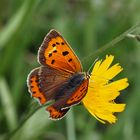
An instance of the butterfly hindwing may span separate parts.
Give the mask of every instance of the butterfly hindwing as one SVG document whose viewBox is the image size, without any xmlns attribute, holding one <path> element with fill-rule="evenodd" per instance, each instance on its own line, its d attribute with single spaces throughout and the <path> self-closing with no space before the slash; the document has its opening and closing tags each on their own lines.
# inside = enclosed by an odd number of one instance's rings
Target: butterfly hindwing
<svg viewBox="0 0 140 140">
<path fill-rule="evenodd" d="M 60 110 L 55 107 L 52 105 L 46 108 L 46 109 L 50 114 L 49 118 L 53 120 L 57 120 L 61 119 L 65 116 L 69 109 L 68 107 L 68 109 Z"/>
<path fill-rule="evenodd" d="M 32 71 L 31 72 L 28 77 L 27 81 L 29 90 L 32 96 L 38 99 L 40 99 L 39 100 L 41 104 L 45 104 L 46 102 L 54 99 L 56 95 L 58 89 L 66 82 L 70 75 L 69 73 L 65 73 L 61 71 L 56 70 L 48 66 L 44 66 L 37 68 Z"/>
<path fill-rule="evenodd" d="M 39 69 L 41 68 L 37 68 L 33 70 L 32 70 L 28 76 L 27 81 L 28 88 L 30 93 L 31 93 L 31 96 L 39 100 L 40 104 L 42 104 L 42 105 L 46 103 L 47 100 L 45 95 L 41 90 L 39 86 Z"/>
<path fill-rule="evenodd" d="M 82 67 L 80 62 L 78 58 L 74 53 L 73 51 L 68 44 L 64 39 L 57 31 L 53 30 L 51 30 L 46 36 L 39 50 L 38 55 L 38 59 L 39 63 L 40 63 L 45 66 L 48 65 L 56 69 L 57 69 L 70 72 L 71 73 L 80 72 L 82 71 Z"/>
</svg>

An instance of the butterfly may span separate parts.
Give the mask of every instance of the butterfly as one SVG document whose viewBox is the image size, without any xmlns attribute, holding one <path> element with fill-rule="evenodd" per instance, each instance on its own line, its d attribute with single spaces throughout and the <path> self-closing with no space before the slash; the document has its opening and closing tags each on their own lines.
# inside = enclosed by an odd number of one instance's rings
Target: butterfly
<svg viewBox="0 0 140 140">
<path fill-rule="evenodd" d="M 37 98 L 39 102 L 42 106 L 52 100 L 51 104 L 45 109 L 50 113 L 50 119 L 57 120 L 62 119 L 72 106 L 79 104 L 86 94 L 88 89 L 89 79 L 89 75 L 87 72 L 83 72 L 81 63 L 80 61 L 70 46 L 62 36 L 56 30 L 52 29 L 46 36 L 43 41 L 43 42 L 40 47 L 38 53 L 38 61 L 41 65 L 41 66 L 32 70 L 28 76 L 27 81 L 27 85 L 32 97 Z"/>
</svg>

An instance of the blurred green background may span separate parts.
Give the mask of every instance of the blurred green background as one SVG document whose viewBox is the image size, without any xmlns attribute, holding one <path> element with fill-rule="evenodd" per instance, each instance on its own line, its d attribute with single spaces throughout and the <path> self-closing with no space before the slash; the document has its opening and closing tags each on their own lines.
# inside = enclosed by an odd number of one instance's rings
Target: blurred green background
<svg viewBox="0 0 140 140">
<path fill-rule="evenodd" d="M 31 99 L 27 89 L 26 80 L 28 74 L 31 70 L 39 65 L 36 58 L 38 49 L 48 31 L 53 28 L 59 31 L 68 41 L 82 62 L 86 71 L 90 64 L 95 59 L 94 55 L 85 59 L 90 53 L 94 54 L 94 52 L 117 36 L 122 33 L 135 24 L 140 20 L 140 1 L 136 0 L 60 0 L 62 1 L 54 0 L 0 0 L 0 140 L 5 138 L 8 133 L 13 131 L 20 123 L 38 104 L 32 99 Z M 120 63 L 124 70 L 118 77 L 128 77 L 130 85 L 121 95 L 118 100 L 118 101 L 127 103 L 126 110 L 122 113 L 118 114 L 118 119 L 117 123 L 112 125 L 108 124 L 104 125 L 99 122 L 87 112 L 87 110 L 82 106 L 76 106 L 68 113 L 66 117 L 59 121 L 52 121 L 48 119 L 48 113 L 46 113 L 44 107 L 31 116 L 29 120 L 13 135 L 7 139 L 18 140 L 99 140 L 140 140 L 140 113 L 139 109 L 140 103 L 140 44 L 137 40 L 126 38 L 109 49 L 99 54 L 99 58 L 103 58 L 107 54 L 111 54 L 115 55 L 115 61 Z M 140 30 L 136 30 L 136 34 L 140 32 Z"/>
</svg>

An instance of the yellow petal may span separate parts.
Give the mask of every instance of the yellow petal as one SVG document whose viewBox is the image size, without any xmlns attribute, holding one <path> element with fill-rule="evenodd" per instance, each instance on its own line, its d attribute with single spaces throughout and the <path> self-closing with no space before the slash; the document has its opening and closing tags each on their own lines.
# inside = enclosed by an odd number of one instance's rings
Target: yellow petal
<svg viewBox="0 0 140 140">
<path fill-rule="evenodd" d="M 96 81 L 101 84 L 105 84 L 110 80 L 113 78 L 123 70 L 119 64 L 118 63 L 114 65 L 109 68 L 109 67 L 111 64 L 114 58 L 114 56 L 110 55 L 111 56 L 106 56 L 106 59 L 102 62 L 101 60 L 97 61 L 95 65 L 91 74 L 91 78 L 89 78 L 93 81 L 96 80 L 95 83 Z"/>
<path fill-rule="evenodd" d="M 111 84 L 109 81 L 118 74 L 122 71 L 121 65 L 120 67 L 119 64 L 116 64 L 111 67 L 110 66 L 114 58 L 114 56 L 110 55 L 111 56 L 106 56 L 106 59 L 102 62 L 101 60 L 97 61 L 93 69 L 92 74 L 90 78 L 89 84 L 88 91 L 86 95 L 83 99 L 82 101 L 87 110 L 98 120 L 103 123 L 107 122 L 111 123 L 115 123 L 117 119 L 115 115 L 113 114 L 116 112 L 121 112 L 124 110 L 125 106 L 125 104 L 117 104 L 114 102 L 115 98 L 119 96 L 120 95 L 120 91 L 128 87 L 128 80 L 129 79 L 125 78 L 112 82 Z"/>
<path fill-rule="evenodd" d="M 96 61 L 95 68 L 93 68 L 93 70 L 92 74 L 97 75 L 103 74 L 108 68 L 111 64 L 114 58 L 115 57 L 111 55 L 108 57 L 107 55 L 106 58 L 101 64 L 101 60 L 100 59 L 97 63 Z M 96 65 L 97 65 L 97 66 L 96 67 Z"/>
<path fill-rule="evenodd" d="M 123 79 L 118 80 L 111 83 L 107 85 L 106 84 L 106 88 L 110 88 L 110 89 L 119 91 L 124 89 L 128 87 L 129 83 L 128 84 L 128 79 L 127 78 L 123 78 Z"/>
<path fill-rule="evenodd" d="M 98 72 L 99 67 L 102 61 L 101 59 L 100 61 L 98 61 L 96 62 L 94 67 L 92 73 L 96 74 L 96 72 Z"/>
<path fill-rule="evenodd" d="M 123 70 L 119 64 L 118 63 L 116 64 L 111 67 L 104 73 L 104 77 L 107 78 L 108 78 L 108 80 L 112 79 L 113 78 Z"/>
</svg>

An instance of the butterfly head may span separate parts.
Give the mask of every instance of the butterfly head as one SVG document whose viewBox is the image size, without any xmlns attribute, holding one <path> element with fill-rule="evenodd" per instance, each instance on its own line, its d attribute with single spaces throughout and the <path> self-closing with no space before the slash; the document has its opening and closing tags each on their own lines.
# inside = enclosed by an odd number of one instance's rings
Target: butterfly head
<svg viewBox="0 0 140 140">
<path fill-rule="evenodd" d="M 89 79 L 91 75 L 90 76 L 89 72 L 84 72 L 85 78 L 85 79 Z"/>
</svg>

